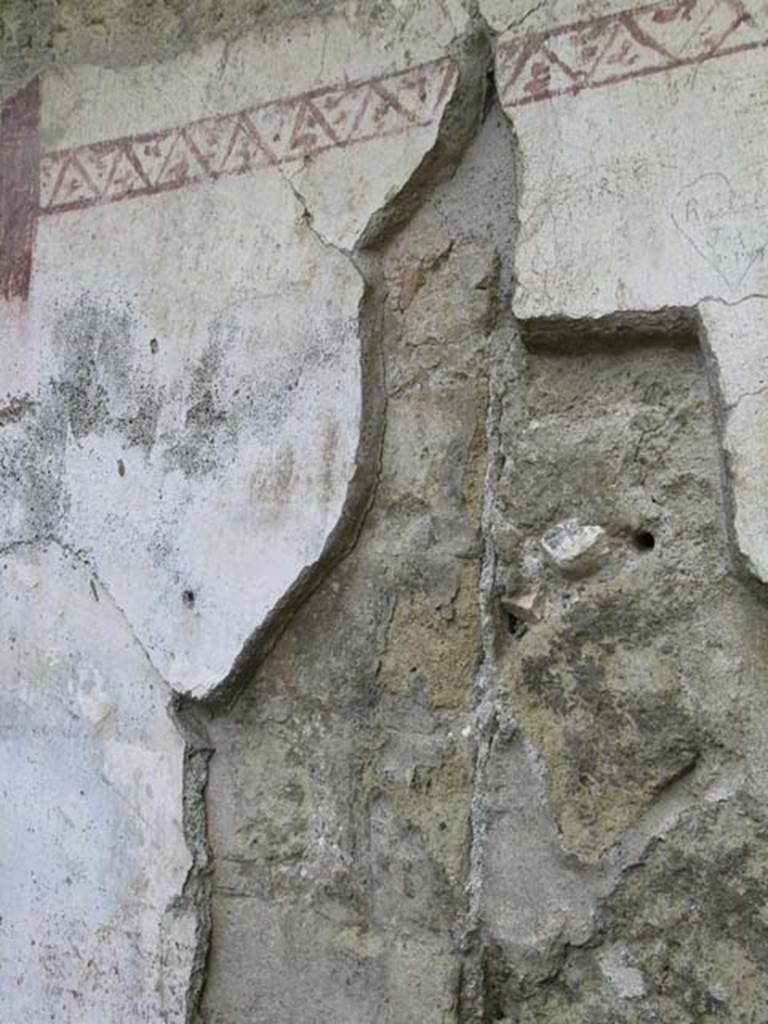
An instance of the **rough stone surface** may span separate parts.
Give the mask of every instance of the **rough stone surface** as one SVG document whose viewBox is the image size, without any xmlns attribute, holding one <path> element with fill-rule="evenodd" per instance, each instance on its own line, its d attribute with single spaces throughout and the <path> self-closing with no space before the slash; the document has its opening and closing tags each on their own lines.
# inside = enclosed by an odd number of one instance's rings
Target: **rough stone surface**
<svg viewBox="0 0 768 1024">
<path fill-rule="evenodd" d="M 768 17 L 758 0 L 577 0 L 185 2 L 6 2 L 0 5 L 0 661 L 1 689 L 0 982 L 4 1021 L 296 1024 L 764 1024 L 768 1010 L 768 693 L 765 398 L 764 80 Z"/>
<path fill-rule="evenodd" d="M 214 947 L 202 1016 L 212 1022 L 293 1019 L 445 1022 L 458 1020 L 475 753 L 471 713 L 482 642 L 478 588 L 488 388 L 486 361 L 499 281 L 499 254 L 487 235 L 490 218 L 499 218 L 491 198 L 508 184 L 509 146 L 495 114 L 454 181 L 397 236 L 381 257 L 387 292 L 383 351 L 388 416 L 376 495 L 354 552 L 302 609 L 235 709 L 210 724 L 211 741 L 221 754 L 213 759 L 208 791 L 210 835 L 217 857 L 213 880 Z M 477 217 L 455 220 L 459 198 L 483 172 L 490 203 Z"/>
<path fill-rule="evenodd" d="M 681 1024 L 724 1020 L 758 1022 L 764 1015 L 768 997 L 764 967 L 768 937 L 768 927 L 764 917 L 766 868 L 766 821 L 761 808 L 747 799 L 707 804 L 683 817 L 665 839 L 653 842 L 642 863 L 625 877 L 601 908 L 598 925 L 602 939 L 600 946 L 585 945 L 568 951 L 556 978 L 547 980 L 512 1019 L 522 1022 L 562 1021 L 604 1024 L 620 1019 L 647 1023 L 661 1019 Z"/>
</svg>

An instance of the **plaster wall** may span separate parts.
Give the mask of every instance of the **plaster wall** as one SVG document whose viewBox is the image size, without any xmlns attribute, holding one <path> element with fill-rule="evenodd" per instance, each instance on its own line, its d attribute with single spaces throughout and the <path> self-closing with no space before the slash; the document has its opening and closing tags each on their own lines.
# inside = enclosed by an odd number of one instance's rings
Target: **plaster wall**
<svg viewBox="0 0 768 1024">
<path fill-rule="evenodd" d="M 768 12 L 758 0 L 665 0 L 659 4 L 467 2 L 209 5 L 198 3 L 5 5 L 0 9 L 0 346 L 2 809 L 0 813 L 0 983 L 9 1021 L 405 1022 L 762 1021 L 768 1012 L 766 675 L 765 238 L 761 169 Z"/>
</svg>

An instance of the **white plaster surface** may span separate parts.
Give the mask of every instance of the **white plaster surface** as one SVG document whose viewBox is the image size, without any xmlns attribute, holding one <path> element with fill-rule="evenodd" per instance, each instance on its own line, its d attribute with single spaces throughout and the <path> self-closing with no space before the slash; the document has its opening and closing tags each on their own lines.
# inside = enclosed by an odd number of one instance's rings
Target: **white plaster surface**
<svg viewBox="0 0 768 1024">
<path fill-rule="evenodd" d="M 707 300 L 700 305 L 704 339 L 712 358 L 716 387 L 720 393 L 722 441 L 727 475 L 730 485 L 734 536 L 739 550 L 752 574 L 764 582 L 768 581 L 768 515 L 765 510 L 768 491 L 768 318 L 768 303 L 765 298 L 754 298 L 732 305 Z"/>
<path fill-rule="evenodd" d="M 8 396 L 26 394 L 38 409 L 53 410 L 60 434 L 48 473 L 59 500 L 59 514 L 48 530 L 88 554 L 164 678 L 179 691 L 202 697 L 226 678 L 246 642 L 303 572 L 318 560 L 344 508 L 357 465 L 361 420 L 361 275 L 339 247 L 351 248 L 376 214 L 394 198 L 435 142 L 442 113 L 456 85 L 457 67 L 444 51 L 464 24 L 457 4 L 435 32 L 434 11 L 389 26 L 388 48 L 381 33 L 361 34 L 345 21 L 301 23 L 294 31 L 250 36 L 227 48 L 217 44 L 165 64 L 129 69 L 80 68 L 45 79 L 41 117 L 44 149 L 75 155 L 44 159 L 42 203 L 53 211 L 39 219 L 28 334 L 4 374 Z M 95 181 L 108 165 L 90 143 L 125 137 L 146 171 L 168 155 L 198 169 L 193 144 L 226 173 L 177 188 L 160 175 L 160 193 L 95 204 L 81 168 Z M 234 120 L 211 121 L 172 142 L 163 129 L 255 106 L 249 117 L 280 160 L 235 174 L 225 155 Z M 36 535 L 27 487 L 20 486 L 1 541 Z M 275 108 L 263 104 L 321 89 L 309 108 L 297 101 Z M 333 121 L 337 143 L 315 151 L 310 143 Z M 85 201 L 83 209 L 62 209 L 66 196 Z M 263 151 L 251 139 L 248 156 L 256 165 Z M 361 76 L 375 87 L 342 90 Z M 134 172 L 127 157 L 117 170 L 129 179 Z M 321 87 L 341 86 L 329 99 Z"/>
<path fill-rule="evenodd" d="M 172 909 L 190 865 L 181 822 L 183 741 L 167 714 L 168 691 L 149 662 L 120 611 L 83 561 L 53 545 L 20 547 L 0 560 L 0 675 L 2 810 L 0 834 L 0 971 L 3 1019 L 11 1024 L 55 1019 L 59 1024 L 103 1024 L 129 1014 L 131 1019 L 182 1024 L 195 923 L 188 915 Z"/>
</svg>

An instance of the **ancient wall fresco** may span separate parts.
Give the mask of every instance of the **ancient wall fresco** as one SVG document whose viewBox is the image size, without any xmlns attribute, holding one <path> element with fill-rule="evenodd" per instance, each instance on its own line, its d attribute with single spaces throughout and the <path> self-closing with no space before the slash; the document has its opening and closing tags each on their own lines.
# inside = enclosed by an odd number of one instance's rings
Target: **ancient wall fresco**
<svg viewBox="0 0 768 1024">
<path fill-rule="evenodd" d="M 83 1024 L 130 1020 L 220 1024 L 335 1021 L 437 1024 L 763 1021 L 768 1011 L 763 904 L 768 886 L 766 721 L 766 413 L 764 132 L 768 15 L 759 0 L 598 0 L 360 3 L 110 5 L 96 1 L 0 10 L 0 388 L 2 753 L 0 978 L 5 1018 Z"/>
</svg>

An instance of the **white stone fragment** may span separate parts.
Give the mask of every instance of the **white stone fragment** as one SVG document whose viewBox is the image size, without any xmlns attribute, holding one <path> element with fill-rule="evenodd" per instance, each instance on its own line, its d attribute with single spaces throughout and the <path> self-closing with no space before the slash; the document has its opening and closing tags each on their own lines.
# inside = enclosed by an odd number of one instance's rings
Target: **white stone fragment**
<svg viewBox="0 0 768 1024">
<path fill-rule="evenodd" d="M 603 528 L 596 525 L 583 525 L 576 519 L 569 519 L 558 524 L 546 533 L 541 540 L 541 545 L 548 558 L 563 571 L 572 573 L 586 571 L 595 568 L 607 550 L 607 538 Z"/>
<path fill-rule="evenodd" d="M 528 623 L 533 623 L 540 620 L 543 606 L 543 594 L 537 590 L 527 590 L 501 597 L 501 603 L 504 610 L 512 614 L 517 618 Z"/>
<path fill-rule="evenodd" d="M 633 999 L 642 997 L 645 993 L 645 986 L 643 976 L 640 970 L 632 965 L 630 953 L 626 946 L 620 943 L 607 946 L 598 953 L 598 961 L 602 972 L 607 981 L 611 983 L 619 996 L 625 999 Z"/>
</svg>

